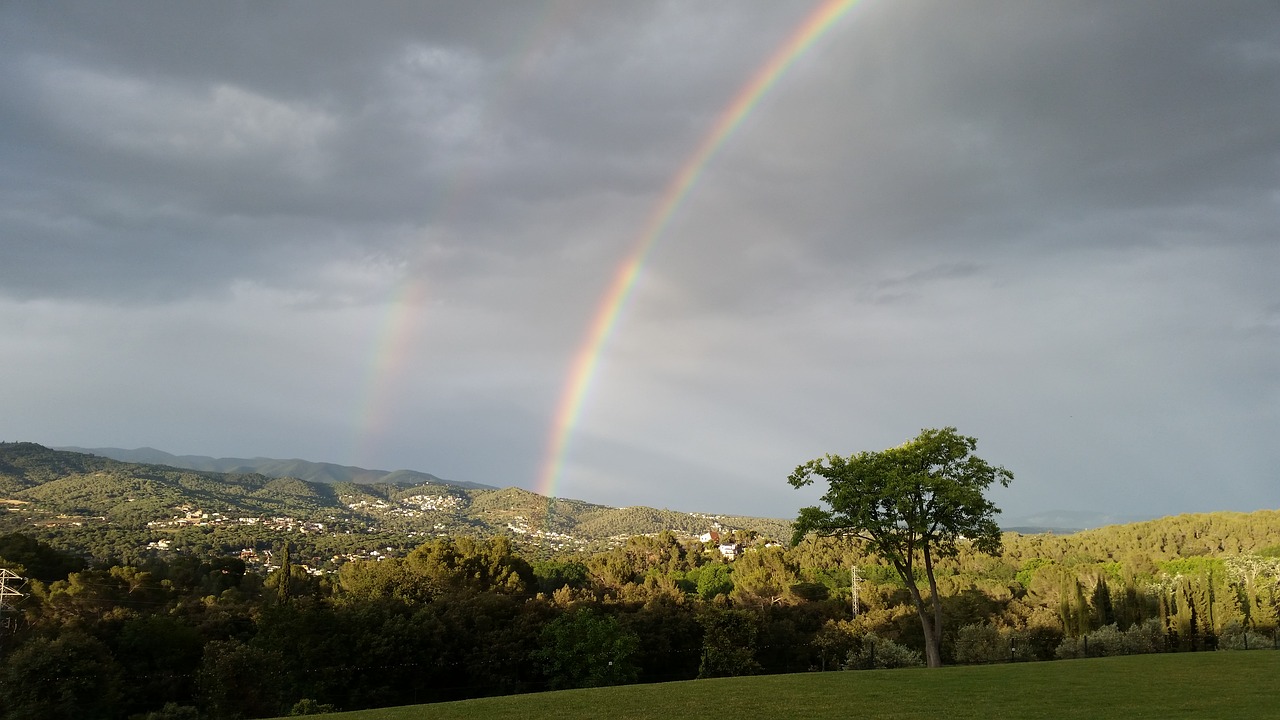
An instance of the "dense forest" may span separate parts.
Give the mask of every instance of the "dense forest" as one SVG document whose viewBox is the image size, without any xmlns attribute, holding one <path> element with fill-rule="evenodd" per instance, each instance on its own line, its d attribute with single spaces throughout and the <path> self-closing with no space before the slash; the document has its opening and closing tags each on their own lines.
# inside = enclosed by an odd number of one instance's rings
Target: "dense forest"
<svg viewBox="0 0 1280 720">
<path fill-rule="evenodd" d="M 895 572 L 855 542 L 809 536 L 788 548 L 760 531 L 722 528 L 711 541 L 669 531 L 630 537 L 601 548 L 548 548 L 515 531 L 410 538 L 404 534 L 266 533 L 259 525 L 234 529 L 259 536 L 228 538 L 229 528 L 188 527 L 162 550 L 133 527 L 105 520 L 97 524 L 28 525 L 0 535 L 0 565 L 7 573 L 0 650 L 0 710 L 5 718 L 235 718 L 343 710 L 575 687 L 765 673 L 842 670 L 919 664 L 923 638 L 910 598 Z M 945 616 L 943 652 L 946 663 L 1019 662 L 1123 653 L 1274 647 L 1280 606 L 1280 510 L 1181 516 L 1066 535 L 1005 533 L 1001 553 L 987 556 L 965 547 L 936 567 Z M 11 480 L 8 497 L 83 474 L 85 460 L 56 453 L 0 468 Z M 353 538 L 401 543 L 327 567 L 314 558 Z M 271 555 L 268 563 L 247 562 L 240 542 L 249 539 Z"/>
</svg>

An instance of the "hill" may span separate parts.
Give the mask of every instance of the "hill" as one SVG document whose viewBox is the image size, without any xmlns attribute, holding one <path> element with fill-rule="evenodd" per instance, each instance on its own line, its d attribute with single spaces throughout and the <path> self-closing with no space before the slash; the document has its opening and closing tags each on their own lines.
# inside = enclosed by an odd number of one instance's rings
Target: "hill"
<svg viewBox="0 0 1280 720">
<path fill-rule="evenodd" d="M 47 448 L 33 443 L 0 443 L 0 532 L 39 527 L 65 547 L 81 548 L 98 542 L 87 530 L 106 527 L 134 535 L 109 550 L 98 548 L 97 554 L 131 557 L 130 547 L 189 545 L 197 541 L 230 551 L 267 544 L 285 534 L 307 535 L 299 540 L 318 556 L 339 555 L 343 550 L 414 546 L 437 535 L 510 536 L 521 546 L 539 553 L 598 549 L 622 542 L 629 537 L 671 531 L 687 539 L 715 530 L 752 532 L 763 537 L 786 538 L 789 523 L 780 520 L 695 514 L 649 508 L 613 508 L 570 499 L 552 499 L 518 488 L 497 489 L 449 483 L 424 473 L 371 471 L 299 461 L 266 461 L 250 466 L 231 460 L 190 465 L 235 466 L 234 470 L 191 469 L 170 465 L 117 460 L 92 454 Z M 287 467 L 323 473 L 322 481 L 256 471 L 252 468 L 283 472 Z M 127 451 L 124 456 L 164 460 L 180 459 L 156 450 Z"/>
<path fill-rule="evenodd" d="M 530 556 L 598 550 L 623 544 L 628 537 L 670 532 L 685 540 L 712 533 L 786 541 L 791 533 L 786 520 L 684 512 L 639 506 L 616 508 L 565 498 L 551 499 L 520 488 L 477 488 L 445 483 L 425 473 L 358 474 L 357 469 L 311 463 L 307 467 L 340 468 L 319 481 L 256 472 L 203 470 L 119 460 L 25 443 L 0 443 L 0 532 L 36 527 L 60 546 L 111 557 L 132 557 L 138 549 L 163 543 L 171 547 L 210 547 L 226 552 L 273 545 L 286 536 L 316 557 L 325 558 L 390 548 L 405 551 L 434 536 L 509 536 Z M 1022 564 L 1048 558 L 1059 564 L 1125 562 L 1139 569 L 1185 556 L 1217 556 L 1265 551 L 1280 545 L 1280 511 L 1186 515 L 1074 532 L 1006 532 L 1005 553 L 1010 562 Z M 117 531 L 118 540 L 109 548 L 103 546 L 104 527 Z M 177 457 L 143 448 L 137 456 L 170 460 Z"/>
<path fill-rule="evenodd" d="M 496 489 L 491 486 L 473 482 L 446 480 L 428 473 L 404 469 L 392 471 L 370 469 L 297 459 L 249 458 L 220 458 L 192 455 L 175 455 L 149 447 L 134 449 L 110 448 L 83 448 L 68 446 L 53 449 L 78 453 L 96 455 L 128 463 L 159 465 L 209 472 L 250 474 L 254 473 L 276 478 L 289 477 L 319 483 L 340 483 L 347 482 L 365 484 L 383 483 L 410 484 L 439 484 L 478 489 Z"/>
</svg>

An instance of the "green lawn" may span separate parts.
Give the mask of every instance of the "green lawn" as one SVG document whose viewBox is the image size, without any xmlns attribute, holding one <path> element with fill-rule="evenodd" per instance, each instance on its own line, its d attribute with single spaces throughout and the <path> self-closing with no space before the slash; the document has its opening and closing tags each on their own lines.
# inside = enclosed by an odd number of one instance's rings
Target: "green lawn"
<svg viewBox="0 0 1280 720">
<path fill-rule="evenodd" d="M 515 720 L 621 720 L 638 719 L 689 720 L 702 717 L 905 720 L 1020 718 L 1074 718 L 1093 720 L 1113 718 L 1280 718 L 1280 651 L 1256 651 L 1168 654 L 1002 665 L 880 671 L 854 671 L 732 678 L 543 693 L 312 716 L 348 720 L 452 720 L 456 719 Z"/>
</svg>

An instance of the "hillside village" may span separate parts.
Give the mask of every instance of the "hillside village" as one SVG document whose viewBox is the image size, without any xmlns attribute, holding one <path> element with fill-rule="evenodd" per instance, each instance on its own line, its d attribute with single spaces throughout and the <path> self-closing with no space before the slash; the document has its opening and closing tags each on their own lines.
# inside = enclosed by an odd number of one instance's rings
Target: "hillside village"
<svg viewBox="0 0 1280 720">
<path fill-rule="evenodd" d="M 287 535 L 327 534 L 333 537 L 340 533 L 333 528 L 344 523 L 334 516 L 330 522 L 317 522 L 286 516 L 263 517 L 253 516 L 233 516 L 187 504 L 174 506 L 175 513 L 169 519 L 148 521 L 145 526 L 152 531 L 168 531 L 191 528 L 243 527 L 264 529 Z M 354 500 L 348 495 L 346 506 L 353 510 L 403 518 L 417 518 L 430 511 L 459 509 L 464 503 L 456 496 L 416 494 L 403 498 L 396 503 L 384 500 Z M 766 547 L 780 547 L 776 540 L 755 541 L 754 533 L 743 533 L 727 530 L 714 516 L 705 516 L 711 529 L 699 535 L 675 534 L 684 541 L 695 540 L 704 544 L 707 552 L 729 561 L 737 559 L 751 544 Z M 536 528 L 522 515 L 515 515 L 503 528 L 522 542 L 556 551 L 587 551 L 592 544 L 572 535 Z M 332 555 L 324 567 L 314 567 L 303 562 L 296 564 L 310 574 L 319 576 L 331 573 L 346 562 L 384 559 L 404 554 L 390 545 L 380 548 Z M 280 569 L 272 549 L 244 547 L 235 555 L 251 569 L 268 572 Z M 449 537 L 444 522 L 435 522 L 426 532 L 409 531 L 406 536 L 420 539 L 425 536 Z M 172 539 L 162 538 L 148 541 L 146 550 L 165 554 L 175 550 Z M 605 547 L 618 547 L 631 536 L 618 535 L 609 537 Z M 378 534 L 384 529 L 375 525 L 364 529 L 367 534 Z M 352 535 L 352 529 L 340 530 L 341 534 Z M 641 535 L 655 537 L 658 531 Z"/>
<path fill-rule="evenodd" d="M 524 490 L 457 487 L 440 481 L 401 485 L 344 483 L 328 484 L 250 474 L 220 473 L 116 461 L 93 455 L 52 450 L 28 443 L 0 444 L 0 532 L 34 527 L 51 539 L 116 528 L 126 534 L 110 550 L 116 556 L 183 554 L 204 547 L 239 557 L 252 569 L 270 572 L 277 568 L 273 553 L 286 541 L 299 550 L 298 566 L 316 575 L 331 573 L 347 562 L 402 556 L 431 537 L 504 535 L 533 555 L 577 554 L 618 547 L 632 537 L 671 533 L 682 542 L 699 542 L 715 556 L 732 562 L 749 546 L 774 545 L 790 531 L 785 521 L 630 507 L 614 508 L 565 499 L 549 499 Z M 48 467 L 62 468 L 51 476 Z"/>
</svg>

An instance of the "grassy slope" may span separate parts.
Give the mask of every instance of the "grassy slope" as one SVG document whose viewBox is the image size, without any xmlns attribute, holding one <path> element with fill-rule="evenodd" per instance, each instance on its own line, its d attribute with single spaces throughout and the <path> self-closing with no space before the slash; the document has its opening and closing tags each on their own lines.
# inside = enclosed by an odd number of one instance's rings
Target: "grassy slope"
<svg viewBox="0 0 1280 720">
<path fill-rule="evenodd" d="M 1154 655 L 1003 665 L 884 671 L 836 672 L 721 679 L 545 693 L 315 716 L 349 720 L 437 720 L 476 719 L 513 720 L 678 719 L 694 717 L 844 719 L 852 717 L 885 720 L 1023 718 L 1084 719 L 1121 718 L 1280 718 L 1280 651 L 1260 651 Z"/>
</svg>

